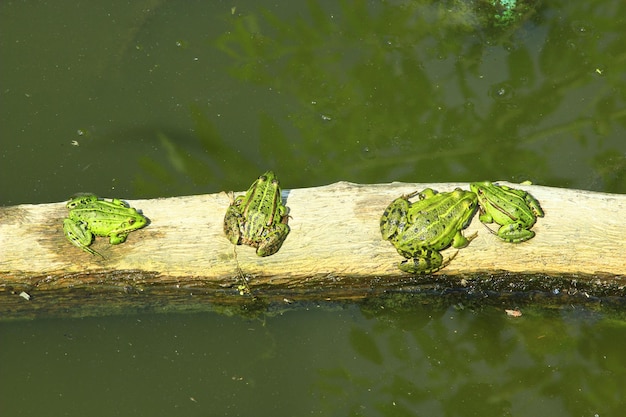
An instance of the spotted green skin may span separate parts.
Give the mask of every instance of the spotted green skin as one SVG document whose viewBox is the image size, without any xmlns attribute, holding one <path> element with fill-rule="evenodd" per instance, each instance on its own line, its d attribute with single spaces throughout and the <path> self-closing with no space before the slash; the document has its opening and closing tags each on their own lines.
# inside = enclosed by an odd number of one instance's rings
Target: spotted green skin
<svg viewBox="0 0 626 417">
<path fill-rule="evenodd" d="M 233 198 L 224 218 L 224 233 L 231 242 L 236 245 L 245 244 L 256 248 L 256 254 L 262 257 L 272 255 L 279 250 L 290 231 L 288 223 L 287 209 L 282 203 L 281 191 L 278 180 L 271 170 L 262 175 L 253 183 L 244 196 Z"/>
<path fill-rule="evenodd" d="M 119 199 L 108 201 L 103 200 L 92 194 L 73 197 L 66 205 L 69 210 L 68 217 L 63 220 L 63 228 L 65 236 L 72 244 L 93 255 L 102 255 L 89 247 L 93 243 L 94 236 L 109 237 L 109 242 L 114 245 L 123 243 L 130 232 L 144 227 L 148 221 L 142 214 Z"/>
<path fill-rule="evenodd" d="M 451 246 L 455 248 L 464 248 L 475 238 L 476 234 L 466 238 L 461 231 L 469 224 L 477 206 L 477 199 L 474 193 L 457 189 L 451 192 L 437 193 L 428 188 L 423 191 L 401 196 L 392 202 L 385 210 L 380 221 L 380 229 L 383 239 L 388 240 L 392 243 L 400 255 L 408 259 L 397 266 L 403 271 L 415 274 L 425 274 L 435 272 L 447 265 L 452 258 L 444 260 L 439 251 Z M 409 198 L 419 195 L 419 200 L 410 204 Z"/>
<path fill-rule="evenodd" d="M 485 181 L 470 184 L 470 189 L 477 195 L 480 211 L 479 218 L 482 223 L 495 223 L 501 226 L 497 232 L 491 231 L 504 241 L 512 243 L 518 243 L 526 241 L 534 237 L 535 233 L 530 229 L 535 223 L 537 217 L 543 217 L 544 213 L 537 200 L 528 193 L 522 190 L 513 189 L 503 185 L 498 185 Z"/>
</svg>

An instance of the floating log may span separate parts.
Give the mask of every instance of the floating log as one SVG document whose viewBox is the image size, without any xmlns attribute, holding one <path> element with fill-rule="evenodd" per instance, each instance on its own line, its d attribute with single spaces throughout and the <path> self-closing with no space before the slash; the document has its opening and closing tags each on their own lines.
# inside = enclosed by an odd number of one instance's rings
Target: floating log
<svg viewBox="0 0 626 417">
<path fill-rule="evenodd" d="M 5 319 L 47 316 L 81 316 L 133 311 L 201 311 L 219 306 L 248 309 L 265 308 L 270 304 L 287 306 L 301 302 L 354 301 L 391 293 L 434 293 L 454 292 L 471 295 L 507 297 L 514 294 L 537 298 L 538 293 L 569 302 L 591 300 L 624 300 L 626 293 L 626 196 L 540 186 L 499 183 L 528 191 L 540 201 L 546 215 L 533 226 L 536 236 L 527 242 L 516 244 L 503 242 L 475 217 L 463 234 L 479 233 L 468 247 L 460 250 L 447 267 L 432 275 L 416 276 L 403 273 L 396 266 L 402 259 L 390 243 L 381 239 L 378 222 L 385 207 L 400 195 L 430 187 L 441 192 L 470 187 L 463 183 L 417 184 L 398 183 L 369 185 L 340 182 L 326 186 L 282 191 L 290 213 L 290 233 L 278 254 L 262 258 L 249 246 L 233 246 L 223 234 L 223 217 L 230 200 L 226 193 L 181 197 L 127 201 L 151 220 L 147 227 L 131 233 L 124 244 L 110 245 L 107 238 L 98 237 L 92 247 L 104 256 L 91 255 L 72 245 L 63 234 L 62 223 L 67 214 L 65 202 L 0 208 L 0 317 Z M 451 257 L 457 249 L 443 250 L 444 257 Z"/>
</svg>

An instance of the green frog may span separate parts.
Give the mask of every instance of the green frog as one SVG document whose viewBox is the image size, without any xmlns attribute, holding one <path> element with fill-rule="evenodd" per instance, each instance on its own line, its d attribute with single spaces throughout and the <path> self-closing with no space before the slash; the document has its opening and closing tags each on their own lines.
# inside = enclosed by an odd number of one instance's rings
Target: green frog
<svg viewBox="0 0 626 417">
<path fill-rule="evenodd" d="M 72 244 L 93 255 L 103 256 L 89 247 L 92 243 L 95 236 L 108 237 L 111 244 L 119 244 L 125 241 L 129 233 L 145 226 L 148 222 L 147 218 L 126 203 L 118 199 L 107 201 L 103 200 L 92 194 L 75 196 L 66 205 L 69 210 L 68 217 L 64 219 L 63 228 L 66 237 Z"/>
<path fill-rule="evenodd" d="M 477 196 L 480 209 L 479 220 L 484 223 L 495 223 L 501 226 L 497 232 L 492 232 L 505 241 L 512 243 L 525 242 L 536 235 L 530 228 L 535 224 L 537 217 L 543 217 L 544 213 L 536 199 L 527 192 L 492 183 L 488 181 L 471 183 L 470 188 Z"/>
<path fill-rule="evenodd" d="M 399 264 L 399 268 L 403 271 L 416 274 L 425 274 L 435 272 L 444 267 L 451 261 L 453 257 L 444 260 L 439 251 L 451 246 L 458 249 L 466 247 L 476 236 L 476 234 L 466 238 L 461 231 L 468 226 L 475 212 L 477 205 L 477 198 L 474 193 L 457 189 L 451 192 L 438 193 L 428 188 L 422 191 L 401 196 L 392 202 L 386 209 L 381 217 L 380 228 L 383 239 L 388 240 L 394 245 L 400 255 L 408 259 Z M 409 199 L 417 195 L 420 197 L 418 201 L 410 203 Z"/>
<path fill-rule="evenodd" d="M 288 218 L 288 209 L 282 202 L 281 191 L 278 180 L 271 170 L 262 175 L 253 183 L 244 196 L 233 198 L 233 194 L 230 195 L 231 201 L 224 218 L 224 232 L 229 240 L 236 245 L 245 244 L 256 248 L 256 254 L 262 257 L 272 255 L 278 251 L 289 233 Z"/>
</svg>

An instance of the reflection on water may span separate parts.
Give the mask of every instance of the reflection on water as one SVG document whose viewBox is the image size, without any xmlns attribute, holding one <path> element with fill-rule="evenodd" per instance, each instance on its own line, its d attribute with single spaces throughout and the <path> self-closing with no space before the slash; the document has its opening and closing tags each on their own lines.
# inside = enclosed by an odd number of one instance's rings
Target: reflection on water
<svg viewBox="0 0 626 417">
<path fill-rule="evenodd" d="M 523 24 L 505 32 L 484 30 L 476 24 L 475 11 L 462 6 L 472 2 L 400 2 L 388 3 L 344 2 L 329 7 L 313 0 L 297 19 L 285 20 L 274 9 L 245 14 L 232 21 L 233 29 L 219 37 L 216 45 L 234 59 L 233 73 L 242 80 L 292 94 L 301 106 L 291 113 L 306 153 L 327 156 L 317 164 L 304 164 L 341 177 L 441 181 L 476 176 L 479 172 L 482 177 L 533 178 L 542 183 L 563 184 L 563 153 L 570 153 L 576 161 L 589 150 L 587 138 L 601 138 L 605 151 L 624 155 L 624 143 L 612 134 L 623 129 L 626 117 L 622 71 L 609 75 L 602 65 L 609 58 L 615 68 L 625 69 L 626 55 L 607 57 L 607 51 L 618 47 L 612 36 L 622 32 L 611 16 L 617 8 L 567 4 L 538 7 Z M 622 189 L 619 180 L 624 175 L 623 166 L 607 176 L 608 171 L 583 174 L 585 186 Z M 600 43 L 587 33 L 596 26 L 585 17 L 591 10 L 606 14 L 601 28 L 607 41 Z M 341 150 L 332 144 L 341 141 Z M 335 164 L 336 157 L 345 163 Z"/>
<path fill-rule="evenodd" d="M 277 170 L 286 189 L 345 180 L 372 183 L 396 180 L 419 182 L 507 180 L 626 193 L 625 9 L 623 0 L 543 2 L 517 26 L 503 31 L 484 30 L 458 1 L 399 1 L 378 2 L 321 0 L 278 2 L 114 1 L 94 5 L 65 1 L 0 2 L 0 52 L 2 59 L 0 179 L 0 204 L 60 201 L 79 191 L 127 199 L 237 190 L 266 169 Z M 423 307 L 404 310 L 349 307 L 339 311 L 303 310 L 259 321 L 211 314 L 141 316 L 0 323 L 0 400 L 2 415 L 151 416 L 191 415 L 458 416 L 611 416 L 626 408 L 626 366 L 624 321 L 582 308 L 524 309 L 522 318 L 511 318 L 491 307 L 475 310 L 458 306 L 439 308 Z"/>
<path fill-rule="evenodd" d="M 361 311 L 355 306 L 333 311 L 318 309 L 301 310 L 259 321 L 211 314 L 138 316 L 75 320 L 17 322 L 0 324 L 2 376 L 0 380 L 0 401 L 3 405 L 3 415 L 83 415 L 87 410 L 90 416 L 131 415 L 323 415 L 344 416 L 421 415 L 444 416 L 474 415 L 479 416 L 504 415 L 527 416 L 619 415 L 625 404 L 626 357 L 622 351 L 626 341 L 625 322 L 601 313 L 570 307 L 554 310 L 523 309 L 523 317 L 510 318 L 500 308 L 474 310 L 457 305 L 446 308 L 420 307 L 395 311 L 385 309 Z"/>
<path fill-rule="evenodd" d="M 626 89 L 622 78 L 626 65 L 624 21 L 626 14 L 622 1 L 550 2 L 523 1 L 535 6 L 514 25 L 502 29 L 482 24 L 472 2 L 393 1 L 381 2 L 313 0 L 266 5 L 250 1 L 231 6 L 217 2 L 148 0 L 138 2 L 112 1 L 97 7 L 77 8 L 73 2 L 5 2 L 0 4 L 0 53 L 3 59 L 3 110 L 0 114 L 0 137 L 11 139 L 3 149 L 0 177 L 20 178 L 20 183 L 0 182 L 0 198 L 6 203 L 59 201 L 80 190 L 107 196 L 113 191 L 127 198 L 196 194 L 232 189 L 269 168 L 281 173 L 286 188 L 297 188 L 343 180 L 370 183 L 397 180 L 416 182 L 529 179 L 541 184 L 626 193 L 626 146 L 623 140 L 626 123 Z"/>
</svg>

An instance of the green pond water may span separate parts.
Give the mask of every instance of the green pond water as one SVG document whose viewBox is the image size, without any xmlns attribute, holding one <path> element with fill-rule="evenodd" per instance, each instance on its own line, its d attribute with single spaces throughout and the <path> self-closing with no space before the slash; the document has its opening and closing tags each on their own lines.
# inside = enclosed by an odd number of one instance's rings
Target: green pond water
<svg viewBox="0 0 626 417">
<path fill-rule="evenodd" d="M 275 169 L 284 188 L 300 188 L 346 180 L 362 183 L 503 180 L 626 194 L 626 4 L 621 0 L 523 2 L 515 21 L 504 26 L 487 1 L 165 1 L 60 1 L 10 1 L 0 2 L 0 205 L 65 201 L 77 191 L 128 199 L 202 194 L 244 189 L 265 169 Z M 521 317 L 508 317 L 503 310 L 519 306 L 456 301 L 391 307 L 380 305 L 309 306 L 255 319 L 214 313 L 137 315 L 82 318 L 0 321 L 0 416 L 15 416 L 482 416 L 622 416 L 626 407 L 626 324 L 622 312 L 604 307 L 602 302 L 546 308 L 523 304 Z"/>
<path fill-rule="evenodd" d="M 522 317 L 509 318 L 499 309 L 465 310 L 458 305 L 448 308 L 416 308 L 392 312 L 361 310 L 354 306 L 330 311 L 314 307 L 260 320 L 206 314 L 184 315 L 163 315 L 12 322 L 0 325 L 1 351 L 0 399 L 4 416 L 66 415 L 71 416 L 282 416 L 615 416 L 622 415 L 626 396 L 625 324 L 573 306 L 559 311 L 527 310 Z"/>
</svg>

